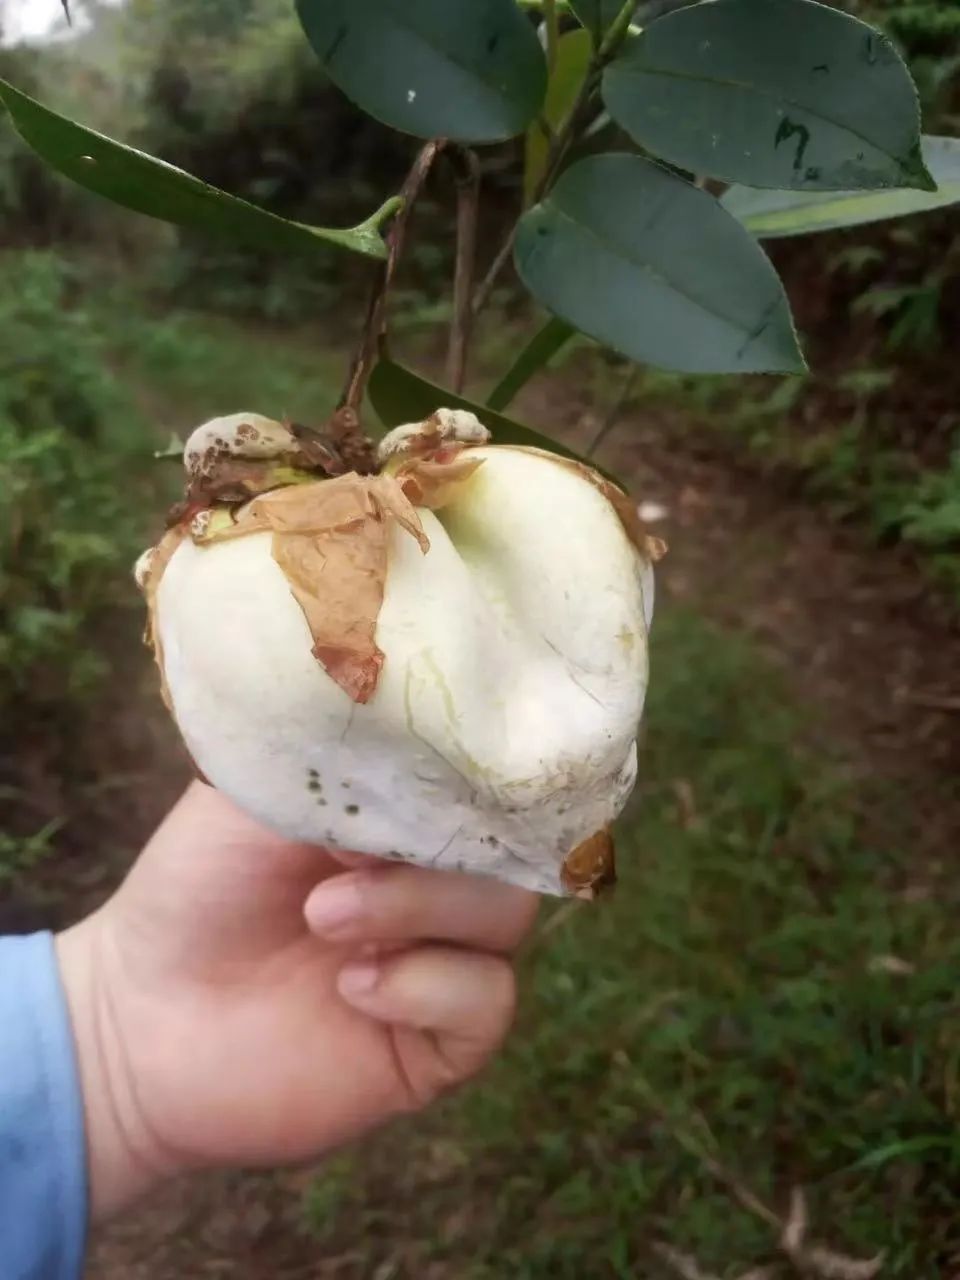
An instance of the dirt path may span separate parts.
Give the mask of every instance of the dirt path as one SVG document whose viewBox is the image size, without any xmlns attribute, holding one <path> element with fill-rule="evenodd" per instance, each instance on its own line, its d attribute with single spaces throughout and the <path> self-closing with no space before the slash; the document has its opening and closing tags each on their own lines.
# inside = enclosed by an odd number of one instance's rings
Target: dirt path
<svg viewBox="0 0 960 1280">
<path fill-rule="evenodd" d="M 956 667 L 958 627 L 927 591 L 911 561 L 897 552 L 878 552 L 772 482 L 740 469 L 698 445 L 666 415 L 624 421 L 609 440 L 603 457 L 623 475 L 634 475 L 636 496 L 662 504 L 667 514 L 657 526 L 672 546 L 660 576 L 661 590 L 726 626 L 747 632 L 783 671 L 790 689 L 818 711 L 812 720 L 832 748 L 839 743 L 857 778 L 908 780 L 915 797 L 914 827 L 933 867 L 960 838 L 960 721 Z M 265 1277 L 310 1280 L 356 1273 L 357 1257 L 317 1259 L 315 1246 L 297 1232 L 295 1192 L 306 1178 L 299 1174 L 216 1177 L 173 1188 L 96 1240 L 89 1269 L 90 1280 L 159 1280 L 227 1276 L 239 1280 Z M 146 830 L 186 771 L 165 730 L 134 714 L 118 742 L 117 758 L 138 753 L 136 738 L 146 733 L 147 776 L 126 790 L 121 815 L 130 847 Z M 597 429 L 585 406 L 568 396 L 553 423 L 570 440 L 587 438 Z M 548 421 L 543 405 L 530 400 L 531 418 Z"/>
<path fill-rule="evenodd" d="M 913 559 L 898 549 L 877 550 L 855 527 L 844 527 L 790 493 L 791 481 L 758 474 L 717 453 L 709 440 L 680 432 L 681 421 L 662 416 L 619 425 L 603 456 L 622 474 L 632 476 L 636 495 L 662 503 L 669 513 L 661 526 L 672 548 L 659 576 L 666 592 L 727 626 L 747 632 L 785 673 L 799 698 L 819 709 L 863 770 L 941 785 L 960 774 L 960 681 L 956 672 L 960 622 L 945 601 L 938 600 Z"/>
</svg>

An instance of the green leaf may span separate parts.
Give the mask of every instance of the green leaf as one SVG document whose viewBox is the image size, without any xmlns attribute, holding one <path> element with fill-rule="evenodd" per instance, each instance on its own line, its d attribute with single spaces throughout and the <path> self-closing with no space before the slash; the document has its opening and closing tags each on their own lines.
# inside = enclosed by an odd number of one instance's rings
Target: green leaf
<svg viewBox="0 0 960 1280">
<path fill-rule="evenodd" d="M 934 1134 L 895 1141 L 886 1146 L 870 1151 L 847 1168 L 847 1172 L 877 1169 L 894 1160 L 903 1160 L 922 1156 L 933 1150 L 946 1150 L 956 1157 L 960 1157 L 960 1136 L 953 1134 Z"/>
<path fill-rule="evenodd" d="M 491 432 L 495 444 L 513 444 L 544 449 L 574 460 L 583 461 L 583 457 L 556 441 L 485 406 L 458 395 L 419 376 L 403 366 L 389 360 L 381 360 L 372 372 L 368 385 L 368 397 L 386 429 L 407 423 L 421 421 L 440 408 L 460 408 L 473 412 Z"/>
<path fill-rule="evenodd" d="M 381 219 L 397 204 L 393 200 L 363 225 L 347 230 L 326 229 L 289 221 L 218 189 L 169 164 L 91 130 L 56 113 L 0 79 L 0 99 L 22 139 L 49 165 L 89 190 L 127 208 L 178 225 L 199 229 L 256 247 L 291 252 L 322 253 L 330 243 L 370 257 L 384 258 L 387 251 L 377 228 Z"/>
<path fill-rule="evenodd" d="M 910 190 L 878 192 L 803 193 L 761 191 L 734 185 L 722 197 L 722 204 L 759 238 L 774 238 L 848 227 L 930 211 L 960 202 L 960 139 L 926 136 L 922 139 L 924 160 L 939 188 L 935 193 Z"/>
<path fill-rule="evenodd" d="M 487 404 L 491 409 L 500 410 L 506 407 L 515 397 L 526 383 L 572 338 L 576 331 L 564 321 L 553 317 L 533 337 L 492 391 L 487 399 Z"/>
<path fill-rule="evenodd" d="M 622 8 L 623 0 L 571 0 L 570 6 L 580 22 L 598 44 L 602 34 L 612 23 Z"/>
<path fill-rule="evenodd" d="M 587 158 L 568 168 L 545 200 L 521 218 L 515 249 L 517 269 L 528 288 L 545 307 L 593 338 L 635 360 L 685 372 L 797 372 L 804 368 L 782 284 L 754 238 L 708 194 L 657 164 L 632 155 L 615 153 Z"/>
<path fill-rule="evenodd" d="M 460 4 L 445 0 L 297 0 L 297 10 L 306 35 L 331 79 L 361 109 L 391 127 L 424 138 L 440 136 L 473 142 L 497 142 L 521 133 L 541 108 L 546 86 L 546 61 L 534 28 L 513 0 L 474 0 Z"/>
<path fill-rule="evenodd" d="M 758 187 L 821 190 L 904 188 L 934 189 L 920 153 L 920 118 L 917 94 L 907 68 L 890 40 L 856 18 L 809 0 L 716 0 L 680 10 L 655 22 L 628 43 L 604 74 L 603 97 L 612 116 L 643 146 L 669 162 L 695 173 Z"/>
<path fill-rule="evenodd" d="M 556 61 L 548 83 L 542 113 L 527 130 L 524 181 L 524 205 L 531 204 L 544 173 L 550 145 L 539 121 L 544 120 L 554 132 L 562 126 L 582 87 L 592 55 L 592 41 L 589 33 L 584 30 L 575 30 L 562 35 L 558 42 Z"/>
</svg>

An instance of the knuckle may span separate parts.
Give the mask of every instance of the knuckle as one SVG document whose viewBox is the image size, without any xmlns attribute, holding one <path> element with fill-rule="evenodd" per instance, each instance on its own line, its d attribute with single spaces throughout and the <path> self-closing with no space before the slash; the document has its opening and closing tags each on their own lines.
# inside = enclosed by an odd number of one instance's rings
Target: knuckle
<svg viewBox="0 0 960 1280">
<path fill-rule="evenodd" d="M 370 877 L 364 892 L 364 912 L 370 923 L 391 936 L 398 937 L 413 937 L 418 932 L 420 912 L 420 898 L 407 868 L 385 868 Z"/>
</svg>

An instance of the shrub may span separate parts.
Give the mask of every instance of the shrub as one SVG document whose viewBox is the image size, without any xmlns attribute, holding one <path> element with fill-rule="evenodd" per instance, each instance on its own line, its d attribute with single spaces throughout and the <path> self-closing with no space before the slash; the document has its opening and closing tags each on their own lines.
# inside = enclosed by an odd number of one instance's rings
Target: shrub
<svg viewBox="0 0 960 1280">
<path fill-rule="evenodd" d="M 102 665 L 86 643 L 90 626 L 121 601 L 120 576 L 138 545 L 138 519 L 126 475 L 138 442 L 130 431 L 131 407 L 110 376 L 96 323 L 81 304 L 70 305 L 78 284 L 77 273 L 51 254 L 9 254 L 0 261 L 0 333 L 3 337 L 0 361 L 0 709 L 22 699 L 48 706 L 85 690 Z"/>
</svg>

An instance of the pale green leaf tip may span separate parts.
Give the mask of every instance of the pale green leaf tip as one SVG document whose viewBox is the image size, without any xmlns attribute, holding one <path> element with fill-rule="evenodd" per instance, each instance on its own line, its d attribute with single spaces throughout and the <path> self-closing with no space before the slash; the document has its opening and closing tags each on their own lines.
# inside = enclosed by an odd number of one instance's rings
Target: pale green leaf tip
<svg viewBox="0 0 960 1280">
<path fill-rule="evenodd" d="M 809 372 L 809 366 L 806 358 L 802 350 L 797 346 L 792 362 L 785 370 L 786 373 L 798 376 L 806 376 Z"/>
<path fill-rule="evenodd" d="M 932 193 L 938 192 L 939 186 L 927 167 L 923 155 L 921 145 L 917 143 L 903 167 L 904 185 L 910 188 Z"/>
<path fill-rule="evenodd" d="M 921 171 L 918 175 L 918 179 L 915 185 L 920 190 L 931 193 L 936 193 L 940 190 L 938 184 L 926 166 L 922 166 Z"/>
</svg>

